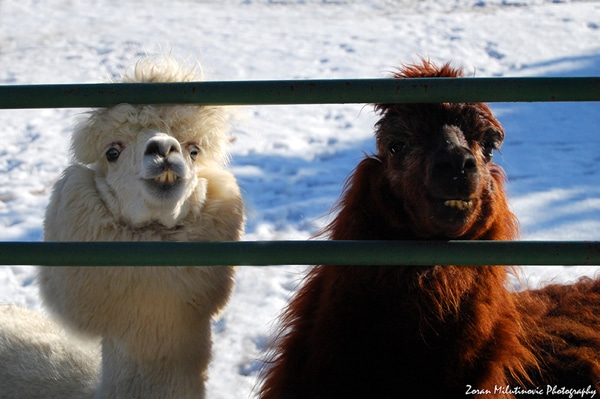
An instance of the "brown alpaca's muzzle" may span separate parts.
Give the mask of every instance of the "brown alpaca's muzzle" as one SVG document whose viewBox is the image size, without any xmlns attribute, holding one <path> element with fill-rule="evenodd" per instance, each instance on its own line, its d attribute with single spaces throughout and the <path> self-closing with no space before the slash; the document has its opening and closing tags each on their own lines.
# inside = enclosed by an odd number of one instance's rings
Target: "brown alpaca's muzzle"
<svg viewBox="0 0 600 399">
<path fill-rule="evenodd" d="M 437 142 L 433 142 L 429 168 L 425 183 L 429 196 L 429 202 L 428 206 L 430 219 L 441 235 L 456 236 L 461 235 L 465 227 L 469 225 L 479 206 L 480 186 L 480 173 L 476 157 L 470 149 L 462 131 L 457 126 L 443 125 L 442 134 L 436 137 Z"/>
<path fill-rule="evenodd" d="M 445 205 L 460 208 L 476 194 L 479 183 L 479 172 L 475 156 L 468 146 L 460 129 L 454 126 L 445 125 L 438 144 L 433 152 L 430 164 L 429 182 L 429 188 L 433 197 L 444 200 Z"/>
</svg>

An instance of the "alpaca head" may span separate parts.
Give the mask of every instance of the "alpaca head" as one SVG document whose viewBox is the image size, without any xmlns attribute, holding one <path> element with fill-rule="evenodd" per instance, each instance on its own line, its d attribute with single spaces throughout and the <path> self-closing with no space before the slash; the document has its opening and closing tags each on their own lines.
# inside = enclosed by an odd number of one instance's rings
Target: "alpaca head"
<svg viewBox="0 0 600 399">
<path fill-rule="evenodd" d="M 381 118 L 376 125 L 377 151 L 376 158 L 381 161 L 391 194 L 416 236 L 424 238 L 478 238 L 493 220 L 490 213 L 499 207 L 504 213 L 506 205 L 502 187 L 503 173 L 500 167 L 492 162 L 493 152 L 500 149 L 504 136 L 503 128 L 486 105 L 481 103 L 438 103 L 434 104 L 378 104 L 375 109 L 380 112 Z M 462 77 L 462 71 L 447 64 L 440 68 L 424 60 L 422 65 L 406 66 L 395 74 L 394 78 L 405 78 Z M 514 237 L 489 237 L 502 240 Z"/>
<path fill-rule="evenodd" d="M 166 227 L 172 227 L 188 213 L 191 202 L 203 203 L 206 189 L 202 180 L 197 177 L 197 172 L 200 168 L 223 165 L 227 159 L 225 148 L 227 143 L 227 114 L 223 107 L 195 106 L 173 106 L 121 104 L 110 108 L 93 111 L 89 117 L 79 125 L 74 134 L 72 148 L 76 162 L 91 166 L 96 172 L 96 183 L 105 203 L 116 218 L 129 225 L 138 227 L 157 222 Z M 195 80 L 194 72 L 183 68 L 170 58 L 158 60 L 147 58 L 137 63 L 134 69 L 123 78 L 123 82 L 182 82 Z"/>
</svg>

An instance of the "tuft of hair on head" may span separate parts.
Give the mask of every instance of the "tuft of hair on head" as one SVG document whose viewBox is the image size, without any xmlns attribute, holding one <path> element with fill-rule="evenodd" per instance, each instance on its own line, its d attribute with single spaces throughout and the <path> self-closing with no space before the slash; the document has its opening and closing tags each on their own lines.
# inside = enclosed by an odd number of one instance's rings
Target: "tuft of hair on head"
<svg viewBox="0 0 600 399">
<path fill-rule="evenodd" d="M 421 58 L 421 64 L 403 64 L 393 75 L 394 78 L 425 78 L 448 77 L 460 77 L 464 76 L 462 68 L 452 66 L 452 62 L 446 62 L 441 67 L 426 59 Z"/>
<path fill-rule="evenodd" d="M 450 78 L 463 77 L 464 75 L 462 68 L 453 66 L 451 62 L 447 62 L 440 66 L 424 58 L 421 58 L 421 64 L 404 64 L 400 67 L 392 74 L 392 78 L 400 79 L 423 78 Z M 380 114 L 385 114 L 396 105 L 394 104 L 383 104 L 379 103 L 375 105 L 375 111 Z"/>
<path fill-rule="evenodd" d="M 200 64 L 196 62 L 193 66 L 189 65 L 185 60 L 180 60 L 169 54 L 158 54 L 156 55 L 148 55 L 140 59 L 132 66 L 126 70 L 121 79 L 122 83 L 150 83 L 173 82 L 181 82 L 202 81 L 204 77 Z"/>
</svg>

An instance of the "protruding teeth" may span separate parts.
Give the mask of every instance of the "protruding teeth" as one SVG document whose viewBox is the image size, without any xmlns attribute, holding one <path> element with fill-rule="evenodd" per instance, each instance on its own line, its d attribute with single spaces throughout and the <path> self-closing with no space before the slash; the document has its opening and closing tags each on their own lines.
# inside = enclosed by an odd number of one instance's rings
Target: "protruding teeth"
<svg viewBox="0 0 600 399">
<path fill-rule="evenodd" d="M 444 205 L 462 210 L 470 208 L 472 205 L 472 201 L 460 200 L 448 200 L 444 202 Z"/>
<path fill-rule="evenodd" d="M 175 182 L 177 180 L 178 176 L 174 173 L 168 170 L 167 170 L 160 175 L 154 178 L 154 180 L 162 184 L 167 184 Z"/>
</svg>

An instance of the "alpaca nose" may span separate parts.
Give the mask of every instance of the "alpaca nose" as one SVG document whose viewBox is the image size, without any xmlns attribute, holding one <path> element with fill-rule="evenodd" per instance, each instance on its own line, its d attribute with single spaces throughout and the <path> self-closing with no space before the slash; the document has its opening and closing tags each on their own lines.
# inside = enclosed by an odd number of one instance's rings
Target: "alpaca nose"
<svg viewBox="0 0 600 399">
<path fill-rule="evenodd" d="M 479 182 L 478 168 L 477 161 L 474 154 L 468 146 L 467 141 L 459 127 L 446 125 L 442 129 L 437 146 L 433 149 L 430 167 L 431 175 L 431 187 L 433 195 L 443 198 L 468 198 L 475 192 Z"/>
<path fill-rule="evenodd" d="M 444 125 L 441 130 L 440 139 L 437 149 L 434 153 L 433 165 L 434 173 L 453 177 L 454 179 L 468 175 L 477 172 L 477 163 L 474 154 L 469 148 L 463 133 L 459 127 L 451 125 Z"/>
<path fill-rule="evenodd" d="M 433 195 L 440 198 L 469 198 L 476 190 L 479 183 L 479 178 L 478 169 L 474 155 L 468 148 L 460 147 L 455 147 L 448 151 L 440 151 L 436 153 L 432 164 L 430 186 Z"/>
<path fill-rule="evenodd" d="M 157 155 L 161 157 L 166 157 L 174 153 L 181 153 L 181 147 L 178 141 L 172 137 L 166 135 L 162 135 L 157 137 L 154 137 L 147 142 L 145 150 L 143 155 Z"/>
<path fill-rule="evenodd" d="M 456 147 L 449 150 L 440 151 L 435 155 L 434 166 L 434 173 L 449 175 L 455 177 L 468 175 L 477 172 L 477 165 L 475 157 L 471 151 L 467 148 L 461 147 Z"/>
</svg>

